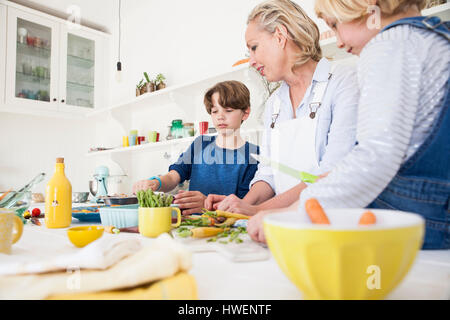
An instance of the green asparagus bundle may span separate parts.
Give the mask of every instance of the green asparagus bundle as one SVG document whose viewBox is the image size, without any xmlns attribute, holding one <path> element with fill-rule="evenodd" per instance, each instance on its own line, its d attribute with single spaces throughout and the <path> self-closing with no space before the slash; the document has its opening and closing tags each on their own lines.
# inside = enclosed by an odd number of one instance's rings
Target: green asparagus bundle
<svg viewBox="0 0 450 320">
<path fill-rule="evenodd" d="M 150 189 L 146 190 L 141 190 L 136 193 L 138 201 L 140 207 L 148 208 L 165 207 L 170 207 L 173 201 L 173 196 L 168 194 L 160 193 L 155 193 Z"/>
</svg>

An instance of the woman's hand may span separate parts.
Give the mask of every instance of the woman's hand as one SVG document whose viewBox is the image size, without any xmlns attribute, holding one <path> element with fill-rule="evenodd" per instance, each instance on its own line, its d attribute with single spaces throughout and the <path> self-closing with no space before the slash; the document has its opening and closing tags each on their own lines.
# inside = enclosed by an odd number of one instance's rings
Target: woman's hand
<svg viewBox="0 0 450 320">
<path fill-rule="evenodd" d="M 204 205 L 205 209 L 212 211 L 215 211 L 219 205 L 221 201 L 223 201 L 226 197 L 225 195 L 209 194 L 206 199 Z"/>
<path fill-rule="evenodd" d="M 235 195 L 231 194 L 221 201 L 217 207 L 217 210 L 226 211 L 235 213 L 239 213 L 251 216 L 256 214 L 259 210 L 258 206 L 251 205 L 246 202 Z"/>
<path fill-rule="evenodd" d="M 266 243 L 266 240 L 263 228 L 263 220 L 266 215 L 272 213 L 269 211 L 263 211 L 259 213 L 250 218 L 248 222 L 247 223 L 247 231 L 252 240 L 259 242 Z"/>
<path fill-rule="evenodd" d="M 150 189 L 154 191 L 158 190 L 159 186 L 159 181 L 157 180 L 143 180 L 136 182 L 133 186 L 132 192 L 136 195 L 137 191 Z"/>
<path fill-rule="evenodd" d="M 174 197 L 173 203 L 178 205 L 181 210 L 183 215 L 189 215 L 195 213 L 201 213 L 202 209 L 203 209 L 206 198 L 207 197 L 198 191 L 188 191 L 180 190 Z"/>
</svg>

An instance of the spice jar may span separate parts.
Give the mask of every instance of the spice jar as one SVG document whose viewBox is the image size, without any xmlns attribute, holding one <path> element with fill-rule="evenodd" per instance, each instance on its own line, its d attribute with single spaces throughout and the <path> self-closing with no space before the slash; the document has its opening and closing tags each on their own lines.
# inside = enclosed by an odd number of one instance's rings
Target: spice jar
<svg viewBox="0 0 450 320">
<path fill-rule="evenodd" d="M 183 127 L 184 127 L 184 137 L 193 137 L 195 134 L 194 124 L 192 123 L 185 123 Z"/>
</svg>

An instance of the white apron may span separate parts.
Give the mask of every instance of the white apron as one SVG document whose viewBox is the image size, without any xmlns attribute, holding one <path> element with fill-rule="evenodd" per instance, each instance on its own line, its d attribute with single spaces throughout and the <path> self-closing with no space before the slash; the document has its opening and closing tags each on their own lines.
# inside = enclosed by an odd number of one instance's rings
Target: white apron
<svg viewBox="0 0 450 320">
<path fill-rule="evenodd" d="M 281 99 L 277 96 L 274 102 L 274 107 L 272 116 L 271 135 L 271 157 L 274 161 L 288 166 L 299 171 L 304 171 L 315 175 L 319 174 L 319 170 L 318 157 L 316 153 L 316 134 L 317 122 L 320 115 L 320 108 L 327 86 L 332 74 L 330 73 L 327 81 L 314 82 L 312 90 L 313 99 L 309 105 L 309 112 L 303 117 L 293 119 L 277 124 L 276 120 L 280 111 Z M 276 194 L 280 194 L 299 184 L 301 181 L 277 170 L 273 170 L 276 191 Z"/>
</svg>

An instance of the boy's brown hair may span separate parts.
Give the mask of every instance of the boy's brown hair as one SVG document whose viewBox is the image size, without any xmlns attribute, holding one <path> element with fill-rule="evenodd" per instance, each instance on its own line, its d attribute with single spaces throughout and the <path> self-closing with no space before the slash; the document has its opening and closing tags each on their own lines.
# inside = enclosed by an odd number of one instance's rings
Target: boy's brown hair
<svg viewBox="0 0 450 320">
<path fill-rule="evenodd" d="M 213 107 L 212 99 L 212 95 L 217 92 L 219 95 L 218 103 L 224 108 L 241 109 L 239 110 L 246 111 L 250 106 L 250 93 L 248 88 L 241 82 L 231 80 L 233 81 L 226 81 L 220 82 L 215 85 L 207 91 L 204 97 L 204 103 L 208 114 L 211 114 L 211 110 Z"/>
</svg>

